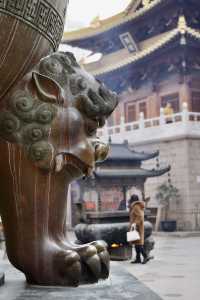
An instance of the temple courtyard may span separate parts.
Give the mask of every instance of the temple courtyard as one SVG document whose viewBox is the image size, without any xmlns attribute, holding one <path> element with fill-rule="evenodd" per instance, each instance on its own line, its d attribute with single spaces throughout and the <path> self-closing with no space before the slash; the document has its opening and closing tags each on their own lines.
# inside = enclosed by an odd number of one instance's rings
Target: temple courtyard
<svg viewBox="0 0 200 300">
<path fill-rule="evenodd" d="M 200 248 L 200 237 L 196 236 L 190 237 L 189 233 L 175 235 L 172 234 L 159 236 L 156 237 L 156 249 L 152 252 L 154 252 L 155 259 L 145 265 L 132 265 L 128 262 L 124 262 L 123 265 L 127 271 L 134 275 L 137 279 L 148 287 L 161 297 L 162 300 L 178 299 L 180 300 L 199 299 L 200 291 L 199 279 L 200 273 L 199 246 Z"/>
<path fill-rule="evenodd" d="M 86 300 L 95 300 L 100 299 L 108 300 L 112 299 L 117 300 L 165 300 L 176 299 L 180 300 L 199 299 L 200 291 L 199 279 L 200 275 L 200 260 L 199 256 L 200 242 L 200 233 L 166 234 L 155 235 L 156 245 L 154 252 L 153 250 L 154 259 L 145 265 L 132 265 L 129 261 L 111 262 L 111 274 L 108 280 L 97 283 L 99 284 L 81 286 L 77 288 L 55 288 L 28 286 L 25 284 L 23 274 L 11 267 L 7 260 L 3 258 L 3 253 L 0 249 L 0 266 L 5 272 L 6 280 L 4 286 L 0 287 L 0 300 L 35 300 L 39 299 L 44 300 L 71 300 L 75 299 Z"/>
</svg>

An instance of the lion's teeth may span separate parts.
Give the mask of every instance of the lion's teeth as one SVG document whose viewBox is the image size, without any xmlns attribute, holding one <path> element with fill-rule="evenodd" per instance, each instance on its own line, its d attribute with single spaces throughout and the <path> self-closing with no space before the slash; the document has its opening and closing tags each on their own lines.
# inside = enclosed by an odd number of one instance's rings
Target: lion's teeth
<svg viewBox="0 0 200 300">
<path fill-rule="evenodd" d="M 55 161 L 56 162 L 55 166 L 55 170 L 56 172 L 60 172 L 62 169 L 64 165 L 64 161 L 63 156 L 64 155 L 60 154 L 56 156 Z"/>
</svg>

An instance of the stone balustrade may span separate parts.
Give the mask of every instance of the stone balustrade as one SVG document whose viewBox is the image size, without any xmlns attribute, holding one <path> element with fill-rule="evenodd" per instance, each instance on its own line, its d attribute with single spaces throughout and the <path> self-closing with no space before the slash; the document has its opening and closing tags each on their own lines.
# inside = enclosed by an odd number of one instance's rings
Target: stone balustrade
<svg viewBox="0 0 200 300">
<path fill-rule="evenodd" d="M 117 142 L 118 143 L 122 142 L 126 140 L 130 143 L 139 144 L 151 142 L 161 141 L 163 140 L 183 138 L 187 136 L 195 138 L 196 137 L 200 137 L 200 113 L 194 112 L 189 112 L 186 103 L 184 103 L 183 108 L 181 112 L 170 115 L 164 115 L 164 111 L 162 107 L 160 110 L 160 116 L 153 118 L 149 119 L 145 119 L 143 113 L 140 113 L 140 117 L 138 121 L 129 123 L 125 122 L 124 117 L 121 117 L 121 121 L 119 125 L 109 127 L 107 123 L 102 129 L 98 130 L 98 135 L 103 141 L 107 142 L 110 137 L 113 143 Z"/>
</svg>

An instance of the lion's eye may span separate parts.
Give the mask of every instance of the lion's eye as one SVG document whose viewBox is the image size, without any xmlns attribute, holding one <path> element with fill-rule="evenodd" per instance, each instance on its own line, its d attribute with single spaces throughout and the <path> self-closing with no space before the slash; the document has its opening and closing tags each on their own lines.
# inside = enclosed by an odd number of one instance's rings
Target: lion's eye
<svg viewBox="0 0 200 300">
<path fill-rule="evenodd" d="M 72 76 L 70 80 L 70 88 L 73 95 L 76 95 L 82 92 L 87 89 L 87 83 L 83 77 L 79 76 L 72 75 Z"/>
<path fill-rule="evenodd" d="M 43 62 L 43 68 L 44 68 L 46 72 L 53 74 L 60 74 L 62 72 L 63 68 L 63 67 L 60 62 L 56 59 L 50 59 L 48 60 Z"/>
</svg>

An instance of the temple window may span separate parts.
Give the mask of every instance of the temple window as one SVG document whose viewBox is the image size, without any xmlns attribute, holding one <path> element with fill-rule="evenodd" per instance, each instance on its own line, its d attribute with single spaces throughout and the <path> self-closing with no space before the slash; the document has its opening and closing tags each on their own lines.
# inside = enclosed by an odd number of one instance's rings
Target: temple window
<svg viewBox="0 0 200 300">
<path fill-rule="evenodd" d="M 130 33 L 129 32 L 125 32 L 127 33 L 124 33 L 119 36 L 121 41 L 123 45 L 128 51 L 132 53 L 132 52 L 136 52 L 138 50 L 137 47 L 137 46 L 132 37 Z"/>
<path fill-rule="evenodd" d="M 200 91 L 192 91 L 191 99 L 192 111 L 195 112 L 200 112 Z"/>
<path fill-rule="evenodd" d="M 174 94 L 170 94 L 162 97 L 161 100 L 161 107 L 166 107 L 167 103 L 170 103 L 173 109 L 173 110 L 175 113 L 180 111 L 179 98 L 179 94 L 177 93 L 172 93 Z"/>
<path fill-rule="evenodd" d="M 125 103 L 125 121 L 128 122 L 132 122 L 136 121 L 136 116 L 137 118 L 136 111 L 136 105 L 133 103 Z"/>
<path fill-rule="evenodd" d="M 144 114 L 144 118 L 147 118 L 147 103 L 145 102 L 140 102 L 139 105 L 139 113 L 143 112 L 142 113 Z"/>
</svg>

